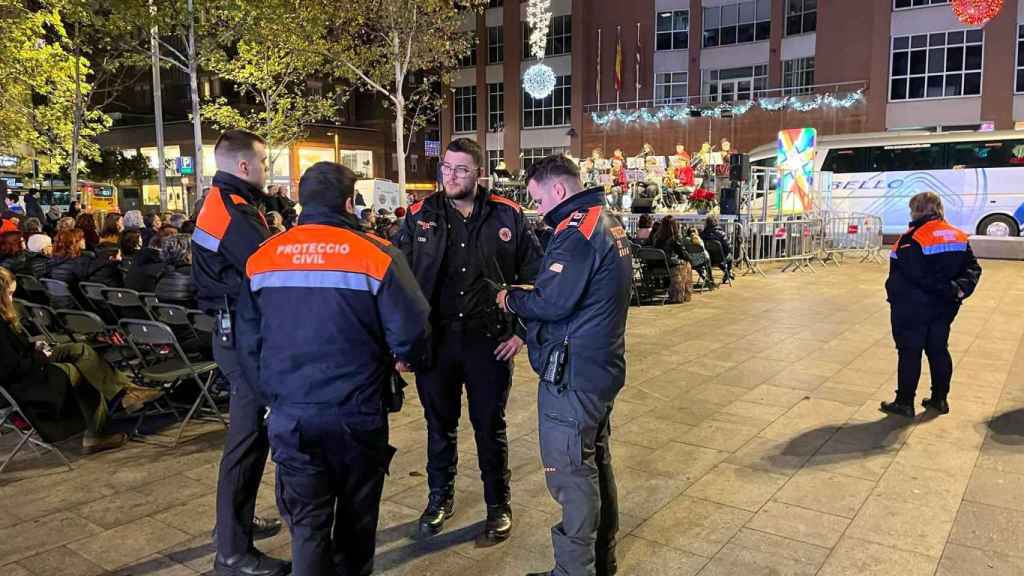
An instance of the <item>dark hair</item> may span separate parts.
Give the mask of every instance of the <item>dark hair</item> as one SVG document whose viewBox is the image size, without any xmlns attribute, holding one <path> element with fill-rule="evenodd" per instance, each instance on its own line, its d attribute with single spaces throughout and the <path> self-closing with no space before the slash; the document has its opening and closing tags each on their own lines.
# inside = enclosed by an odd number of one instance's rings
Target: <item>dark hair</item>
<svg viewBox="0 0 1024 576">
<path fill-rule="evenodd" d="M 23 232 L 26 237 L 42 232 L 42 225 L 39 219 L 34 217 L 30 217 L 23 221 L 21 226 Z"/>
<path fill-rule="evenodd" d="M 653 217 L 649 214 L 642 214 L 638 220 L 637 227 L 638 229 L 645 228 L 652 228 L 654 221 Z"/>
<path fill-rule="evenodd" d="M 127 230 L 122 233 L 119 244 L 122 256 L 133 256 L 138 253 L 141 246 L 141 233 L 137 230 Z"/>
<path fill-rule="evenodd" d="M 95 232 L 96 230 L 96 222 L 94 216 L 89 213 L 81 213 L 76 220 L 76 227 L 86 232 L 90 231 Z"/>
<path fill-rule="evenodd" d="M 484 165 L 482 149 L 476 141 L 468 138 L 456 138 L 450 142 L 446 148 L 446 151 L 469 154 L 472 157 L 475 165 L 478 168 Z"/>
<path fill-rule="evenodd" d="M 193 234 L 195 230 L 195 223 L 191 220 L 186 220 L 180 225 L 179 229 L 179 233 L 189 235 Z"/>
<path fill-rule="evenodd" d="M 657 246 L 662 244 L 664 242 L 670 241 L 679 235 L 679 223 L 670 215 L 661 218 L 660 225 L 654 234 L 653 244 Z"/>
<path fill-rule="evenodd" d="M 338 213 L 344 212 L 344 208 L 348 199 L 353 197 L 356 176 L 352 170 L 340 164 L 326 161 L 321 161 L 310 167 L 302 176 L 299 183 L 299 200 L 304 209 L 319 207 Z"/>
<path fill-rule="evenodd" d="M 148 228 L 153 226 L 154 219 L 159 217 L 159 214 L 156 212 L 148 212 L 143 217 L 143 221 L 144 225 Z"/>
<path fill-rule="evenodd" d="M 575 179 L 578 183 L 580 177 L 580 173 L 577 165 L 571 160 L 563 154 L 554 154 L 533 163 L 526 172 L 526 182 L 535 181 L 539 183 L 543 182 L 553 177 L 567 177 Z"/>
<path fill-rule="evenodd" d="M 8 232 L 0 235 L 0 256 L 15 256 L 24 250 L 24 242 L 22 234 L 18 232 Z"/>
<path fill-rule="evenodd" d="M 163 240 L 170 236 L 178 235 L 178 230 L 169 226 L 163 226 L 150 238 L 149 247 L 158 250 L 160 249 Z"/>
<path fill-rule="evenodd" d="M 266 144 L 265 139 L 254 133 L 245 130 L 237 129 L 225 131 L 221 134 L 216 143 L 214 148 L 215 154 L 223 154 L 236 155 L 253 151 L 256 143 Z"/>
<path fill-rule="evenodd" d="M 122 218 L 121 214 L 117 213 L 108 213 L 104 218 L 103 227 L 100 233 L 101 238 L 115 238 L 119 236 L 121 232 L 118 229 L 117 224 Z"/>
</svg>

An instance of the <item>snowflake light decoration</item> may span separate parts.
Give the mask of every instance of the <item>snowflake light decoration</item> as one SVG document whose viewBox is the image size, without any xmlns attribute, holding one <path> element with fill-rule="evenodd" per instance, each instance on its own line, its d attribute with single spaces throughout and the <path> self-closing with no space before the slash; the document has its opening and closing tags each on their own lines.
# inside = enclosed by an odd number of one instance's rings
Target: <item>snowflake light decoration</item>
<svg viewBox="0 0 1024 576">
<path fill-rule="evenodd" d="M 553 70 L 548 66 L 541 63 L 545 54 L 547 37 L 551 18 L 550 5 L 550 0 L 529 0 L 527 11 L 527 18 L 531 31 L 529 40 L 531 53 L 538 61 L 525 72 L 523 78 L 524 89 L 535 99 L 542 99 L 550 95 L 556 85 L 556 80 Z"/>
</svg>

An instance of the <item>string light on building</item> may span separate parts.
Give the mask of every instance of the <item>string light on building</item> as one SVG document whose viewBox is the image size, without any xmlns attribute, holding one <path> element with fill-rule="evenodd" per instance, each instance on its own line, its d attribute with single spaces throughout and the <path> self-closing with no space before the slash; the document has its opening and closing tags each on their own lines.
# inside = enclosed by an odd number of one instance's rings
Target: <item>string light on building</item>
<svg viewBox="0 0 1024 576">
<path fill-rule="evenodd" d="M 1003 7 L 1004 0 L 952 0 L 951 5 L 954 14 L 960 22 L 966 25 L 976 26 L 980 26 L 984 25 L 996 17 Z"/>
<path fill-rule="evenodd" d="M 778 98 L 774 97 L 728 104 L 721 104 L 707 108 L 693 107 L 687 105 L 679 106 L 664 106 L 655 110 L 646 108 L 634 111 L 613 110 L 606 113 L 591 113 L 591 120 L 600 127 L 615 122 L 626 124 L 641 122 L 650 124 L 668 120 L 684 121 L 692 117 L 694 113 L 705 118 L 716 118 L 741 116 L 756 107 L 768 112 L 773 112 L 787 109 L 799 112 L 806 112 L 822 108 L 847 109 L 862 101 L 864 97 L 863 90 L 858 90 L 839 97 L 830 93 L 811 96 L 790 96 Z"/>
<path fill-rule="evenodd" d="M 547 39 L 551 19 L 550 0 L 529 0 L 527 8 L 527 20 L 531 30 L 529 38 L 531 53 L 537 59 L 537 63 L 532 66 L 523 74 L 523 87 L 533 99 L 543 99 L 550 95 L 556 86 L 556 78 L 553 70 L 542 62 L 545 55 Z"/>
</svg>

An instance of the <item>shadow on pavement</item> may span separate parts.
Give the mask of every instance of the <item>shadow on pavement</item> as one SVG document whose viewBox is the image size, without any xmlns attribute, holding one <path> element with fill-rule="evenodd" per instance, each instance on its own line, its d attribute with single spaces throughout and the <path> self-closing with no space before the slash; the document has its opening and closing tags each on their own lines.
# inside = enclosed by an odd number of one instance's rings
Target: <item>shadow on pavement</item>
<svg viewBox="0 0 1024 576">
<path fill-rule="evenodd" d="M 807 454 L 809 445 L 817 446 L 816 455 L 827 456 L 826 462 L 831 463 L 852 460 L 877 452 L 897 448 L 901 443 L 903 431 L 910 426 L 927 422 L 937 417 L 936 413 L 930 411 L 918 414 L 914 419 L 887 414 L 880 420 L 850 423 L 841 426 L 829 425 L 807 431 L 791 439 L 782 450 L 782 455 L 796 457 Z"/>
<path fill-rule="evenodd" d="M 992 433 L 990 437 L 994 442 L 1005 445 L 1024 445 L 1024 409 L 1016 409 L 999 414 L 988 421 L 987 425 Z"/>
<path fill-rule="evenodd" d="M 375 572 L 393 568 L 430 554 L 436 553 L 463 543 L 476 540 L 483 530 L 484 522 L 480 522 L 451 531 L 446 531 L 427 539 L 414 539 L 417 529 L 418 521 L 413 521 L 378 532 L 377 539 L 378 546 L 385 543 L 395 542 L 405 538 L 409 541 L 406 545 L 398 547 L 376 554 L 374 562 Z"/>
</svg>

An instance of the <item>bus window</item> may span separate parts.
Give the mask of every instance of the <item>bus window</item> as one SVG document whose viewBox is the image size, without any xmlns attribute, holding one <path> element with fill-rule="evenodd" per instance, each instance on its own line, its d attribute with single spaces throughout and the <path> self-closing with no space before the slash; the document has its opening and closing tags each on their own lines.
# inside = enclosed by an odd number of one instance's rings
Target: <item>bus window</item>
<svg viewBox="0 0 1024 576">
<path fill-rule="evenodd" d="M 942 169 L 943 149 L 942 145 L 920 144 L 908 145 L 874 147 L 869 149 L 869 171 L 909 171 Z"/>
<path fill-rule="evenodd" d="M 838 148 L 829 150 L 828 154 L 822 167 L 822 170 L 840 174 L 849 173 L 861 172 L 865 171 L 867 150 L 863 148 Z"/>
<path fill-rule="evenodd" d="M 949 158 L 948 167 L 956 169 L 1016 167 L 1024 165 L 1024 140 L 1007 140 L 1005 141 L 985 141 L 952 143 L 948 145 L 948 152 Z"/>
</svg>

